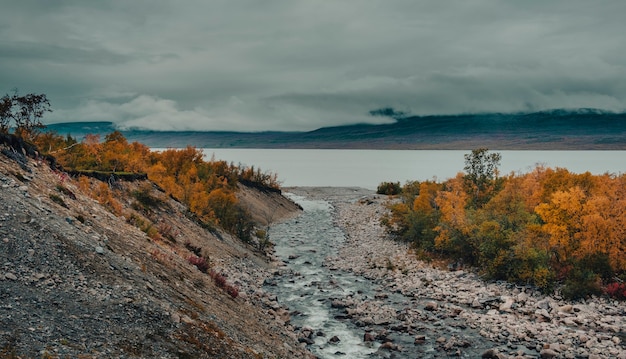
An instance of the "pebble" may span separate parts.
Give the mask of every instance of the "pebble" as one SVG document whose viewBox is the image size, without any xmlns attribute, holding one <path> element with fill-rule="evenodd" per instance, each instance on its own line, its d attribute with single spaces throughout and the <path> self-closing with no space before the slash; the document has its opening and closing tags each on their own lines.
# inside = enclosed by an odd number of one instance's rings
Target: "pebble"
<svg viewBox="0 0 626 359">
<path fill-rule="evenodd" d="M 4 274 L 4 276 L 5 278 L 10 280 L 15 281 L 18 279 L 16 275 L 10 272 L 8 272 Z"/>
</svg>

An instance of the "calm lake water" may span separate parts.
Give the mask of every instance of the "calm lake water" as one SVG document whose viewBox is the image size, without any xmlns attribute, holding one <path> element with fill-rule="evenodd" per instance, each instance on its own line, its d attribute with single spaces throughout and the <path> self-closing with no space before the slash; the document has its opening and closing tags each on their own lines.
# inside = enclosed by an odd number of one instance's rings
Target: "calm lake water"
<svg viewBox="0 0 626 359">
<path fill-rule="evenodd" d="M 214 155 L 218 159 L 250 166 L 277 174 L 284 187 L 307 186 L 360 187 L 374 190 L 382 181 L 405 182 L 411 180 L 427 180 L 431 179 L 444 180 L 454 176 L 464 168 L 464 155 L 472 151 L 450 150 L 446 151 L 414 150 L 340 150 L 306 149 L 218 149 L 203 149 L 207 159 Z M 590 172 L 594 174 L 613 173 L 617 174 L 626 173 L 626 151 L 490 151 L 502 153 L 500 172 L 506 174 L 512 171 L 525 173 L 530 171 L 540 164 L 551 167 L 562 167 L 576 173 Z"/>
</svg>

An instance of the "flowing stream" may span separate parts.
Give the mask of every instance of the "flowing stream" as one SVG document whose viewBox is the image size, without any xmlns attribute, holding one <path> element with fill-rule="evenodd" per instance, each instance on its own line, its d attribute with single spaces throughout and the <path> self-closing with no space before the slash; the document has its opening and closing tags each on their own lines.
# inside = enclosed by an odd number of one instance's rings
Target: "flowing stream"
<svg viewBox="0 0 626 359">
<path fill-rule="evenodd" d="M 382 301 L 382 306 L 394 309 L 399 315 L 410 308 L 422 308 L 427 299 L 408 298 L 396 293 L 386 293 L 380 284 L 345 271 L 333 271 L 324 265 L 326 257 L 336 256 L 345 239 L 342 230 L 335 225 L 333 219 L 333 207 L 326 201 L 308 199 L 300 196 L 289 195 L 305 209 L 298 217 L 272 226 L 270 230 L 271 239 L 275 244 L 276 253 L 286 264 L 280 275 L 266 281 L 266 289 L 276 295 L 280 304 L 287 306 L 291 314 L 291 322 L 299 331 L 312 334 L 308 338 L 308 348 L 320 358 L 389 358 L 412 357 L 443 357 L 454 354 L 463 357 L 480 357 L 482 352 L 493 345 L 458 321 L 447 319 L 437 320 L 435 312 L 429 319 L 413 328 L 398 329 L 393 327 L 394 323 L 364 323 L 353 322 L 342 307 L 333 305 L 334 299 L 350 297 L 360 301 Z M 438 350 L 432 340 L 422 345 L 415 345 L 416 332 L 429 338 L 438 338 L 444 334 L 453 335 L 466 341 L 468 345 L 461 350 L 456 348 L 452 353 Z M 364 342 L 364 334 L 369 333 L 386 333 L 386 339 Z M 390 341 L 401 347 L 401 351 L 389 350 L 380 348 L 383 341 Z"/>
<path fill-rule="evenodd" d="M 321 358 L 331 358 L 342 354 L 352 358 L 364 357 L 377 349 L 375 344 L 366 345 L 356 325 L 346 320 L 337 320 L 330 304 L 330 298 L 345 296 L 347 292 L 365 291 L 369 293 L 371 285 L 366 280 L 347 273 L 333 272 L 324 267 L 325 258 L 336 253 L 344 240 L 343 232 L 333 224 L 331 206 L 328 202 L 307 200 L 302 197 L 293 196 L 292 198 L 303 207 L 304 211 L 300 216 L 272 227 L 270 232 L 271 238 L 275 245 L 276 254 L 287 264 L 286 272 L 271 283 L 270 290 L 276 294 L 280 303 L 288 306 L 292 315 L 292 322 L 295 326 L 312 328 L 315 332 L 315 343 L 310 346 L 311 350 Z M 335 335 L 341 340 L 334 345 L 329 342 Z"/>
</svg>

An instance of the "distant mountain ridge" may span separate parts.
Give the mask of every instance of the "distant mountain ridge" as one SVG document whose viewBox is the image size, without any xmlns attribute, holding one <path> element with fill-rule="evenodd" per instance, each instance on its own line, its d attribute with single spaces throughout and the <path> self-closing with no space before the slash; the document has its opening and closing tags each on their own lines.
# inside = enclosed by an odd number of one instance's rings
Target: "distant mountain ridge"
<svg viewBox="0 0 626 359">
<path fill-rule="evenodd" d="M 189 145 L 201 148 L 318 148 L 341 149 L 469 149 L 484 147 L 492 149 L 529 150 L 626 150 L 626 113 L 612 113 L 594 109 L 563 110 L 558 109 L 531 113 L 504 114 L 500 113 L 395 117 L 396 122 L 389 124 L 359 124 L 327 127 L 305 132 L 165 131 L 134 129 L 120 129 L 130 141 L 139 141 L 151 147 L 183 147 Z M 104 135 L 118 129 L 112 122 L 78 122 L 74 123 L 61 123 L 48 125 L 48 130 L 64 135 L 69 134 L 79 139 L 88 133 Z"/>
</svg>

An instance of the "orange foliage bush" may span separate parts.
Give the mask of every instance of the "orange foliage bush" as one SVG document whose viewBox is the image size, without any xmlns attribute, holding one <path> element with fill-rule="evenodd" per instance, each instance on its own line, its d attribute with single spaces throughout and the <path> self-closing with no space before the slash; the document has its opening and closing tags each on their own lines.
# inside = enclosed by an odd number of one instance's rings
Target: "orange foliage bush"
<svg viewBox="0 0 626 359">
<path fill-rule="evenodd" d="M 461 174 L 442 183 L 424 182 L 420 184 L 410 183 L 411 190 L 419 189 L 413 198 L 405 197 L 403 201 L 389 206 L 390 212 L 382 221 L 392 233 L 411 242 L 420 249 L 434 251 L 479 267 L 486 277 L 533 284 L 546 290 L 551 290 L 559 279 L 569 286 L 566 292 L 578 297 L 580 288 L 596 288 L 598 280 L 610 281 L 615 276 L 626 276 L 626 175 L 593 175 L 589 173 L 576 174 L 561 168 L 553 169 L 539 166 L 527 174 L 512 174 L 500 178 L 494 177 L 482 178 L 482 186 L 490 191 L 483 201 L 471 201 L 477 189 L 467 183 L 469 176 Z"/>
<path fill-rule="evenodd" d="M 253 167 L 241 167 L 213 159 L 205 161 L 202 151 L 190 146 L 183 149 L 168 149 L 161 152 L 152 151 L 146 146 L 137 142 L 129 143 L 119 131 L 106 135 L 103 142 L 98 135 L 87 135 L 81 143 L 69 136 L 65 138 L 51 134 L 43 134 L 36 139 L 37 145 L 42 149 L 42 153 L 54 155 L 63 167 L 79 171 L 88 171 L 144 173 L 169 195 L 188 205 L 190 210 L 200 220 L 210 225 L 219 225 L 247 241 L 251 236 L 252 226 L 249 215 L 238 203 L 235 193 L 239 180 L 258 188 L 278 191 L 279 187 L 276 175 L 265 173 Z M 95 197 L 117 215 L 121 215 L 122 207 L 112 194 L 106 183 L 99 183 Z M 81 177 L 79 186 L 87 188 L 90 186 L 88 179 Z"/>
</svg>

